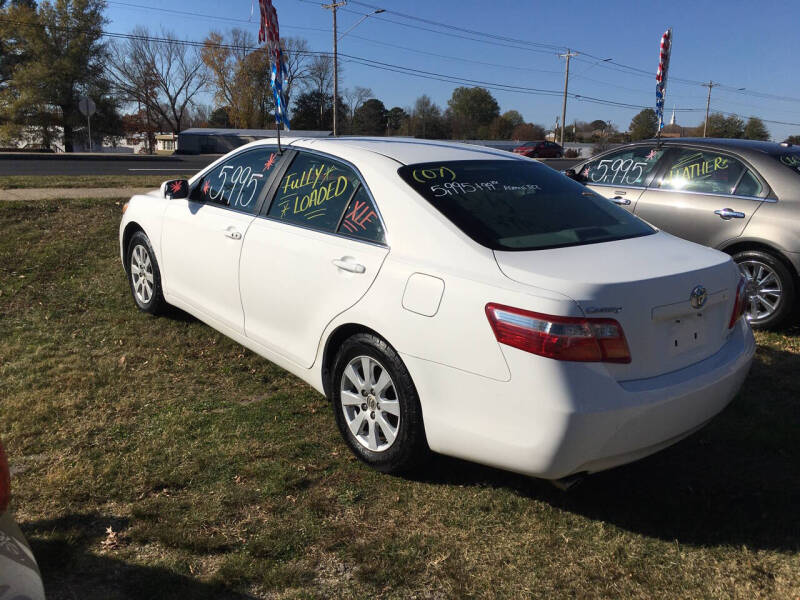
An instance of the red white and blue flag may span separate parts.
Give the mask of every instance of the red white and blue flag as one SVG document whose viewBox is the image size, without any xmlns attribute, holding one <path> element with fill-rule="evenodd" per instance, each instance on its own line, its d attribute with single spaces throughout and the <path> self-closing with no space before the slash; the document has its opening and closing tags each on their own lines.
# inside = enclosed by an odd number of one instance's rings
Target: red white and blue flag
<svg viewBox="0 0 800 600">
<path fill-rule="evenodd" d="M 279 30 L 277 12 L 272 4 L 272 0 L 259 0 L 260 10 L 260 25 L 258 39 L 260 44 L 266 42 L 271 65 L 271 82 L 276 108 L 276 123 L 285 125 L 286 130 L 290 129 L 290 123 L 288 115 L 288 100 L 284 85 L 284 81 L 287 77 L 286 63 L 280 43 Z"/>
<path fill-rule="evenodd" d="M 657 80 L 656 95 L 656 110 L 659 131 L 664 127 L 663 121 L 665 97 L 668 71 L 671 53 L 672 39 L 672 29 L 670 28 L 663 34 L 660 44 L 660 49 L 659 62 L 656 80 Z"/>
</svg>

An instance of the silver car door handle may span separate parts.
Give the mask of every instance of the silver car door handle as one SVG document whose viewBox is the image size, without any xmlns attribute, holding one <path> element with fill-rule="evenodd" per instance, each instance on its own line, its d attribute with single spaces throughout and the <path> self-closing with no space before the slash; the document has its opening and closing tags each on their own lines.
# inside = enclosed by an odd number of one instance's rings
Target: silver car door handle
<svg viewBox="0 0 800 600">
<path fill-rule="evenodd" d="M 231 230 L 226 230 L 225 232 L 225 236 L 231 239 L 236 240 L 240 240 L 242 239 L 242 235 L 239 231 Z"/>
<path fill-rule="evenodd" d="M 724 209 L 715 210 L 714 213 L 719 216 L 724 220 L 729 220 L 733 218 L 745 218 L 745 213 L 728 208 L 722 208 Z"/>
<path fill-rule="evenodd" d="M 347 260 L 343 259 L 334 259 L 331 264 L 335 265 L 339 269 L 353 273 L 361 274 L 365 273 L 366 269 L 364 265 Z"/>
<path fill-rule="evenodd" d="M 623 198 L 621 196 L 616 196 L 611 198 L 611 201 L 618 205 L 625 206 L 630 205 L 632 200 Z"/>
</svg>

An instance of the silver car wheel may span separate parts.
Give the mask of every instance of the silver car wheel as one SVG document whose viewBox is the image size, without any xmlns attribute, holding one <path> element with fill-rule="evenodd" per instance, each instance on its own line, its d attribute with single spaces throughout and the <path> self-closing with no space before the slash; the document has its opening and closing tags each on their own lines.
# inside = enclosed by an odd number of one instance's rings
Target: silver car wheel
<svg viewBox="0 0 800 600">
<path fill-rule="evenodd" d="M 153 265 L 148 250 L 143 245 L 139 244 L 133 248 L 131 254 L 130 267 L 131 279 L 134 292 L 137 300 L 143 305 L 147 305 L 153 297 L 154 287 Z"/>
<path fill-rule="evenodd" d="M 395 386 L 388 371 L 376 360 L 368 356 L 357 356 L 349 362 L 342 375 L 340 386 L 341 407 L 348 427 L 355 438 L 362 446 L 374 452 L 382 452 L 388 450 L 396 440 L 401 418 L 399 400 Z"/>
<path fill-rule="evenodd" d="M 752 259 L 748 259 L 737 264 L 746 281 L 746 291 L 748 298 L 746 310 L 746 318 L 752 322 L 757 322 L 769 318 L 779 309 L 782 298 L 783 290 L 777 273 L 766 263 Z"/>
</svg>

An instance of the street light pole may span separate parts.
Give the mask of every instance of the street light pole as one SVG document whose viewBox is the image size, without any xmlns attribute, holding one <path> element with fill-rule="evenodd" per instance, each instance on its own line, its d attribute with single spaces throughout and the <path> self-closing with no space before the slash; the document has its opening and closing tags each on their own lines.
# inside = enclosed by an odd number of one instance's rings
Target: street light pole
<svg viewBox="0 0 800 600">
<path fill-rule="evenodd" d="M 334 73 L 333 106 L 333 135 L 337 137 L 337 115 L 338 93 L 338 48 L 337 44 L 338 40 L 337 27 L 337 8 L 342 7 L 346 5 L 346 0 L 341 1 L 321 6 L 326 9 L 332 10 L 333 20 L 333 49 Z"/>
<path fill-rule="evenodd" d="M 577 52 L 573 53 L 568 47 L 566 54 L 560 54 L 559 57 L 566 58 L 565 82 L 562 108 L 561 123 L 562 123 L 560 139 L 560 143 L 562 148 L 564 143 L 564 132 L 566 120 L 566 112 L 568 89 L 569 75 L 570 59 L 578 54 Z"/>
</svg>

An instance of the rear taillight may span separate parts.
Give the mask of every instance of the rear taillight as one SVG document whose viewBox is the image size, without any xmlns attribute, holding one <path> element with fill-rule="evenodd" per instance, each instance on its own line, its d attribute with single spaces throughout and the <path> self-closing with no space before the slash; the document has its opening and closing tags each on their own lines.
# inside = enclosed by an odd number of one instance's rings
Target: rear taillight
<svg viewBox="0 0 800 600">
<path fill-rule="evenodd" d="M 580 318 L 553 316 L 491 303 L 486 305 L 486 313 L 498 342 L 545 357 L 566 361 L 631 363 L 631 356 L 622 327 L 616 320 L 600 318 Z"/>
<path fill-rule="evenodd" d="M 734 305 L 729 324 L 729 329 L 734 327 L 736 323 L 745 313 L 747 303 L 746 284 L 745 279 L 741 278 L 737 287 Z"/>
<path fill-rule="evenodd" d="M 8 506 L 10 498 L 10 473 L 6 454 L 1 443 L 0 444 L 0 514 L 4 513 Z"/>
</svg>

